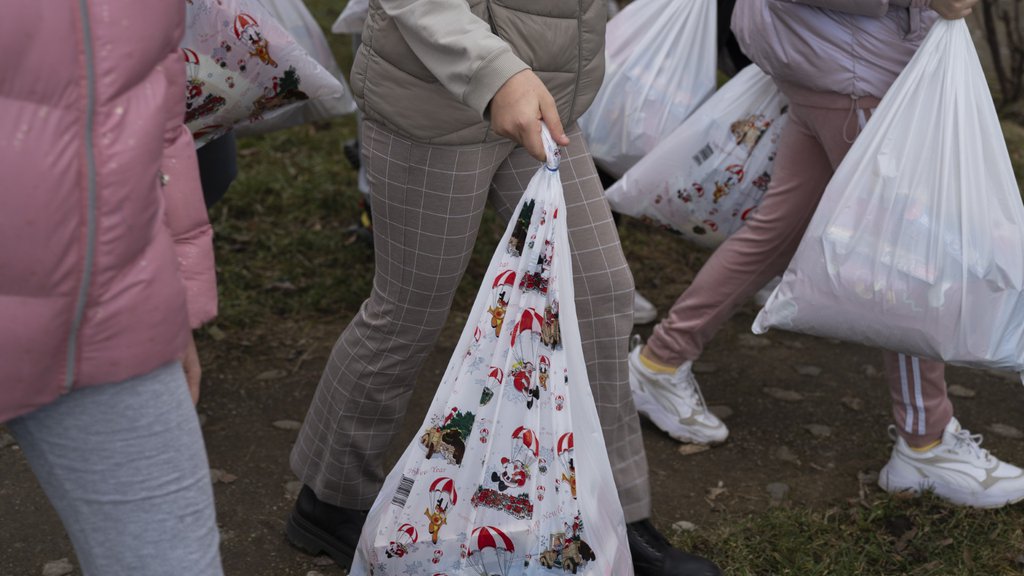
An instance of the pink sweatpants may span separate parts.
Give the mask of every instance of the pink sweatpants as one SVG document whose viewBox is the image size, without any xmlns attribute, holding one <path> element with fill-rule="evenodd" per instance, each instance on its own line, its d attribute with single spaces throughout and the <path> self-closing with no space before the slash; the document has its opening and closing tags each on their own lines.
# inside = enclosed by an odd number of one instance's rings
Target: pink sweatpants
<svg viewBox="0 0 1024 576">
<path fill-rule="evenodd" d="M 789 123 L 784 128 L 777 153 L 772 181 L 757 212 L 747 223 L 716 250 L 689 287 L 674 304 L 667 317 L 656 326 L 648 343 L 646 353 L 660 363 L 675 366 L 699 357 L 705 345 L 739 306 L 773 278 L 783 273 L 795 251 L 832 174 L 848 151 L 860 128 L 861 122 L 879 102 L 877 98 L 861 98 L 856 101 L 839 94 L 806 93 L 790 94 Z M 923 446 L 939 438 L 954 413 L 946 392 L 943 363 L 884 351 L 885 370 L 892 398 L 893 414 L 898 430 L 911 446 Z"/>
</svg>

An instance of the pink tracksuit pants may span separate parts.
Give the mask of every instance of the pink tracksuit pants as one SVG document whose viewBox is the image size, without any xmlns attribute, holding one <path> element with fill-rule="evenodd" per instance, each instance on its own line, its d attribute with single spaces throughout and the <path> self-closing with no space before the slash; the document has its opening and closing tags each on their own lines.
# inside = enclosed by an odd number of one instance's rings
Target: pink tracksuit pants
<svg viewBox="0 0 1024 576">
<path fill-rule="evenodd" d="M 740 305 L 773 278 L 782 274 L 790 261 L 833 173 L 848 151 L 864 120 L 878 104 L 879 99 L 865 97 L 855 100 L 845 95 L 785 90 L 791 101 L 788 124 L 784 128 L 777 152 L 772 180 L 755 215 L 715 251 L 688 288 L 673 305 L 666 318 L 655 327 L 646 351 L 655 361 L 674 366 L 699 357 L 705 345 Z M 938 439 L 953 413 L 952 405 L 947 395 L 943 363 L 886 351 L 884 355 L 885 370 L 892 400 L 892 412 L 898 430 L 911 446 L 920 447 Z"/>
</svg>

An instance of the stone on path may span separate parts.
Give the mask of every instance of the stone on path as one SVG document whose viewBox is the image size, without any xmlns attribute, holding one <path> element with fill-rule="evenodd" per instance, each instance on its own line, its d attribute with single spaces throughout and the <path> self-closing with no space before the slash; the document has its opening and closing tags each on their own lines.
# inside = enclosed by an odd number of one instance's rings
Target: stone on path
<svg viewBox="0 0 1024 576">
<path fill-rule="evenodd" d="M 786 498 L 790 491 L 790 486 L 787 484 L 778 482 L 768 484 L 765 488 L 773 502 L 780 502 Z"/>
<path fill-rule="evenodd" d="M 272 426 L 278 429 L 283 430 L 295 431 L 301 429 L 301 423 L 297 421 L 291 420 L 279 420 L 272 423 Z"/>
<path fill-rule="evenodd" d="M 733 409 L 728 406 L 724 405 L 714 405 L 707 407 L 711 412 L 721 420 L 725 420 L 732 416 L 734 412 Z"/>
<path fill-rule="evenodd" d="M 947 391 L 950 396 L 961 398 L 972 398 L 976 396 L 977 392 L 970 388 L 957 384 L 948 386 Z"/>
<path fill-rule="evenodd" d="M 798 402 L 804 399 L 803 395 L 795 391 L 773 387 L 766 387 L 762 389 L 764 393 L 776 399 L 789 402 Z"/>
<path fill-rule="evenodd" d="M 0 433 L 0 449 L 15 445 L 16 441 L 14 437 L 8 433 L 2 432 L 4 433 Z"/>
<path fill-rule="evenodd" d="M 313 558 L 312 562 L 315 566 L 324 567 L 328 566 L 332 566 L 336 563 L 327 555 L 323 554 Z"/>
<path fill-rule="evenodd" d="M 999 423 L 994 423 L 988 426 L 988 430 L 1001 437 L 1012 439 L 1020 439 L 1024 438 L 1024 432 L 1012 426 Z"/>
<path fill-rule="evenodd" d="M 739 345 L 748 348 L 761 348 L 770 346 L 773 342 L 766 337 L 749 334 L 743 334 L 737 337 L 737 341 Z"/>
<path fill-rule="evenodd" d="M 865 471 L 863 472 L 858 472 L 857 474 L 858 482 L 863 485 L 873 485 L 877 483 L 879 476 L 879 471 Z"/>
<path fill-rule="evenodd" d="M 312 570 L 307 572 L 305 576 L 324 576 L 321 572 L 314 570 Z"/>
<path fill-rule="evenodd" d="M 685 520 L 680 521 L 676 522 L 672 525 L 672 528 L 678 531 L 685 532 L 692 532 L 697 530 L 697 526 L 693 523 Z"/>
<path fill-rule="evenodd" d="M 45 564 L 42 570 L 42 576 L 66 576 L 72 573 L 74 569 L 68 558 L 63 558 L 58 560 L 49 562 Z"/>
<path fill-rule="evenodd" d="M 863 410 L 864 406 L 864 401 L 859 398 L 851 396 L 844 396 L 841 401 L 844 406 L 854 411 L 859 411 Z"/>
<path fill-rule="evenodd" d="M 822 439 L 830 437 L 832 434 L 832 430 L 829 426 L 818 424 L 809 424 L 802 427 L 817 438 Z"/>
<path fill-rule="evenodd" d="M 787 446 L 779 446 L 772 451 L 772 455 L 779 460 L 797 465 L 802 464 L 795 452 Z"/>
<path fill-rule="evenodd" d="M 284 487 L 286 498 L 293 500 L 297 499 L 303 485 L 301 481 L 297 480 L 293 480 L 285 483 Z"/>
<path fill-rule="evenodd" d="M 207 334 L 215 341 L 222 341 L 228 336 L 220 328 L 215 325 L 209 325 L 206 329 Z"/>
<path fill-rule="evenodd" d="M 822 372 L 822 368 L 812 365 L 805 365 L 801 364 L 799 365 L 795 365 L 794 368 L 799 375 L 806 376 L 814 377 L 819 376 Z"/>
<path fill-rule="evenodd" d="M 871 378 L 875 378 L 881 375 L 880 371 L 873 365 L 866 364 L 861 367 L 862 371 L 866 377 Z"/>
<path fill-rule="evenodd" d="M 288 375 L 288 371 L 281 369 L 275 369 L 273 370 L 265 371 L 256 376 L 255 379 L 259 381 L 266 381 L 278 379 L 284 377 Z"/>
<path fill-rule="evenodd" d="M 210 468 L 210 475 L 212 483 L 216 484 L 217 483 L 228 484 L 232 483 L 238 479 L 237 476 L 220 469 Z"/>
<path fill-rule="evenodd" d="M 695 454 L 703 452 L 709 450 L 709 446 L 700 444 L 681 444 L 677 450 L 680 455 L 686 456 Z"/>
<path fill-rule="evenodd" d="M 718 497 L 729 491 L 724 485 L 724 481 L 719 481 L 716 487 L 712 487 L 707 489 L 707 494 L 706 499 L 709 501 L 714 501 Z"/>
</svg>

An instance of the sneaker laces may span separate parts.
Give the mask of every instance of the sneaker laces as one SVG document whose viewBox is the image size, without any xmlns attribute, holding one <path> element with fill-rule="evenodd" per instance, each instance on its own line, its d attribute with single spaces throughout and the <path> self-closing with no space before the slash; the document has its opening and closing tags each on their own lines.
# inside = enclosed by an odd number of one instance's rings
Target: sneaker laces
<svg viewBox="0 0 1024 576">
<path fill-rule="evenodd" d="M 705 412 L 707 411 L 707 405 L 699 385 L 692 371 L 692 363 L 685 370 L 681 368 L 672 375 L 671 382 L 679 388 L 683 393 L 687 400 Z M 643 345 L 640 334 L 635 334 L 631 337 L 630 346 L 631 351 Z"/>
<path fill-rule="evenodd" d="M 678 384 L 680 388 L 691 402 L 697 407 L 705 411 L 707 410 L 707 406 L 699 385 L 692 371 L 692 364 L 685 369 L 680 369 L 673 377 L 673 383 Z"/>
<path fill-rule="evenodd" d="M 982 434 L 973 434 L 968 430 L 962 428 L 951 434 L 955 440 L 957 448 L 964 446 L 974 455 L 989 464 L 992 459 L 991 453 L 986 449 L 980 448 L 984 438 Z"/>
</svg>

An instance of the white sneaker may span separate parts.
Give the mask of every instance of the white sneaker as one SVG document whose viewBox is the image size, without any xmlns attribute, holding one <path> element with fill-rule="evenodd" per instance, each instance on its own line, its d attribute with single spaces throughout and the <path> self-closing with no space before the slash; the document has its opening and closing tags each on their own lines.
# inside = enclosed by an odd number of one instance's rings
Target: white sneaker
<svg viewBox="0 0 1024 576">
<path fill-rule="evenodd" d="M 634 325 L 646 324 L 652 322 L 657 319 L 658 315 L 656 307 L 647 299 L 638 292 L 634 290 Z"/>
<path fill-rule="evenodd" d="M 657 373 L 645 367 L 640 360 L 641 343 L 639 336 L 634 336 L 634 345 L 628 360 L 630 385 L 637 410 L 662 430 L 678 441 L 702 444 L 717 444 L 725 441 L 728 436 L 728 429 L 722 421 L 707 409 L 698 384 L 691 370 L 692 362 L 688 362 L 671 374 Z"/>
<path fill-rule="evenodd" d="M 897 436 L 894 425 L 888 429 L 895 442 L 890 460 L 880 472 L 878 482 L 881 488 L 891 493 L 907 493 L 918 494 L 923 491 L 932 491 L 938 496 L 955 504 L 981 508 L 997 508 L 1024 500 L 1024 470 L 1015 466 L 1001 461 L 981 447 L 982 436 L 961 428 L 954 417 L 944 430 L 941 443 L 928 451 L 920 452 L 911 449 L 902 437 Z"/>
</svg>

